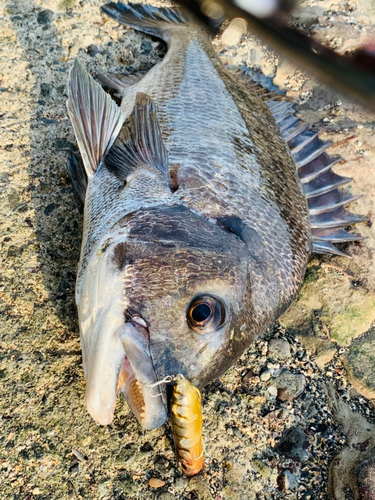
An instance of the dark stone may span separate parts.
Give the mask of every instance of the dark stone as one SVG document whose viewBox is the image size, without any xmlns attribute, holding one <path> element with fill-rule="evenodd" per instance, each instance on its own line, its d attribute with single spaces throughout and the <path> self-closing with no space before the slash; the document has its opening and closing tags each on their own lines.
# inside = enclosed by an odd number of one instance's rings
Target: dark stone
<svg viewBox="0 0 375 500">
<path fill-rule="evenodd" d="M 140 451 L 143 453 L 148 453 L 153 451 L 153 449 L 152 445 L 148 442 L 146 442 L 140 447 Z"/>
<path fill-rule="evenodd" d="M 284 432 L 282 436 L 280 441 L 275 448 L 277 452 L 284 456 L 302 461 L 307 458 L 307 450 L 309 446 L 309 439 L 307 435 L 301 430 L 295 427 L 291 427 Z"/>
<path fill-rule="evenodd" d="M 49 204 L 46 208 L 45 206 L 44 213 L 44 214 L 48 216 L 56 209 L 56 204 L 54 203 Z"/>
<path fill-rule="evenodd" d="M 87 54 L 91 56 L 91 57 L 95 57 L 99 52 L 98 46 L 91 44 L 87 47 Z"/>
<path fill-rule="evenodd" d="M 41 118 L 42 123 L 47 124 L 58 124 L 59 122 L 57 120 L 45 118 Z"/>
<path fill-rule="evenodd" d="M 21 248 L 15 245 L 10 245 L 7 253 L 8 257 L 15 257 L 21 253 L 22 252 Z"/>
<path fill-rule="evenodd" d="M 254 379 L 255 375 L 254 371 L 250 369 L 242 378 L 242 383 L 246 384 L 253 379 Z"/>
<path fill-rule="evenodd" d="M 151 42 L 147 40 L 143 40 L 141 44 L 141 50 L 144 54 L 148 54 L 152 51 L 152 47 Z"/>
<path fill-rule="evenodd" d="M 52 90 L 52 86 L 50 84 L 46 83 L 41 83 L 41 89 L 40 93 L 41 97 L 46 97 L 50 95 Z"/>
<path fill-rule="evenodd" d="M 38 14 L 37 18 L 37 22 L 42 25 L 44 25 L 52 22 L 54 18 L 54 12 L 48 9 L 45 9 Z"/>
</svg>

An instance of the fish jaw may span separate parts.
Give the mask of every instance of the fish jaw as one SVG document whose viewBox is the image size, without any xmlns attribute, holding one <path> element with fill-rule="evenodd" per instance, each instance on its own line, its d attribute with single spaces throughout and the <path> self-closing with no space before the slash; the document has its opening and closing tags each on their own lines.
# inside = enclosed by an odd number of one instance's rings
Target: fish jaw
<svg viewBox="0 0 375 500">
<path fill-rule="evenodd" d="M 160 426 L 165 422 L 167 415 L 163 400 L 163 395 L 158 391 L 157 395 L 153 394 L 150 386 L 158 381 L 150 353 L 149 338 L 149 334 L 147 328 L 143 327 L 136 323 L 127 323 L 122 332 L 122 341 L 127 353 L 121 368 L 120 374 L 118 380 L 118 389 L 124 396 L 130 408 L 144 429 L 151 430 Z"/>
<path fill-rule="evenodd" d="M 86 406 L 89 413 L 96 422 L 102 425 L 109 425 L 113 420 L 117 396 L 119 392 L 123 394 L 130 408 L 144 429 L 153 429 L 163 424 L 168 417 L 162 396 L 154 398 L 149 386 L 157 381 L 149 347 L 149 334 L 146 326 L 133 321 L 125 322 L 123 293 L 121 276 L 113 265 L 113 253 L 110 245 L 103 253 L 99 252 L 92 258 L 87 270 L 78 305 L 84 370 L 86 381 Z"/>
</svg>

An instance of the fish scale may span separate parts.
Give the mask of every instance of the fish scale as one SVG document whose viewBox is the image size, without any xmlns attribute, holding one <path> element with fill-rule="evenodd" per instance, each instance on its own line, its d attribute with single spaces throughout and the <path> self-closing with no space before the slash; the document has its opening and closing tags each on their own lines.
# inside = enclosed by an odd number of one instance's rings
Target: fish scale
<svg viewBox="0 0 375 500">
<path fill-rule="evenodd" d="M 329 146 L 294 113 L 293 105 L 271 81 L 259 72 L 233 71 L 223 66 L 215 53 L 206 29 L 187 14 L 172 8 L 157 8 L 149 5 L 110 3 L 103 7 L 104 12 L 119 22 L 164 40 L 168 47 L 165 58 L 139 78 L 100 74 L 99 79 L 121 97 L 121 105 L 117 106 L 76 60 L 71 71 L 68 90 L 68 108 L 83 161 L 72 155 L 69 165 L 73 183 L 85 203 L 83 240 L 77 280 L 76 293 L 86 385 L 86 405 L 93 418 L 102 425 L 112 422 L 117 393 L 121 392 L 144 429 L 159 427 L 167 417 L 167 394 L 164 387 L 156 396 L 149 389 L 163 379 L 180 374 L 197 387 L 202 387 L 224 373 L 254 340 L 268 328 L 290 305 L 299 290 L 312 251 L 340 254 L 332 242 L 356 239 L 341 227 L 364 219 L 347 212 L 344 207 L 354 198 L 342 194 L 338 187 L 350 181 L 332 172 L 331 168 L 338 160 L 325 153 Z"/>
</svg>

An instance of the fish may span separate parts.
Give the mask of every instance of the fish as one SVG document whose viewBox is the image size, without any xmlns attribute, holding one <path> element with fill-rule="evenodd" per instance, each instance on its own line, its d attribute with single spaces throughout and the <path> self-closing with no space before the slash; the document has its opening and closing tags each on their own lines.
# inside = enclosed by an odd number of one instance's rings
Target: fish
<svg viewBox="0 0 375 500">
<path fill-rule="evenodd" d="M 312 252 L 344 255 L 333 243 L 359 240 L 360 236 L 348 232 L 342 227 L 366 220 L 343 208 L 356 198 L 338 188 L 351 180 L 340 176 L 331 169 L 339 160 L 326 153 L 329 144 L 296 115 L 293 107 L 267 76 L 247 69 L 234 71 L 224 66 L 213 49 L 209 32 L 192 15 L 180 9 L 138 4 L 107 3 L 101 10 L 119 23 L 163 40 L 168 45 L 165 57 L 142 76 L 98 74 L 99 84 L 76 59 L 69 75 L 67 106 L 81 156 L 70 156 L 68 164 L 73 184 L 84 204 L 84 227 L 76 287 L 76 295 L 86 388 L 86 408 L 95 421 L 105 426 L 113 421 L 117 396 L 121 393 L 143 429 L 153 429 L 162 425 L 168 417 L 168 398 L 165 386 L 156 398 L 149 388 L 167 377 L 179 374 L 199 389 L 221 376 L 263 332 L 290 306 L 300 288 Z M 112 88 L 120 105 L 102 87 Z"/>
</svg>

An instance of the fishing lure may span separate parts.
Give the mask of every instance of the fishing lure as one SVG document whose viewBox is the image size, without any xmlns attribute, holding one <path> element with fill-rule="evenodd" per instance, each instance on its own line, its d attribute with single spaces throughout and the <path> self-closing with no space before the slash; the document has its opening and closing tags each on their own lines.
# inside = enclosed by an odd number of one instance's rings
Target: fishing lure
<svg viewBox="0 0 375 500">
<path fill-rule="evenodd" d="M 181 374 L 173 376 L 168 376 L 163 380 L 149 385 L 150 389 L 155 386 L 170 382 L 174 382 L 171 401 L 171 421 L 177 457 L 182 470 L 187 476 L 192 476 L 198 474 L 203 468 L 205 455 L 204 450 L 203 428 L 201 402 L 201 392 Z M 150 394 L 154 397 L 161 396 L 161 393 L 154 395 Z"/>
<path fill-rule="evenodd" d="M 178 374 L 175 378 L 175 383 L 173 388 L 171 413 L 173 434 L 175 443 L 176 452 L 181 467 L 184 473 L 188 476 L 193 476 L 200 472 L 204 464 L 204 452 L 203 431 L 201 401 L 201 394 L 198 388 L 189 382 L 186 378 Z"/>
</svg>

